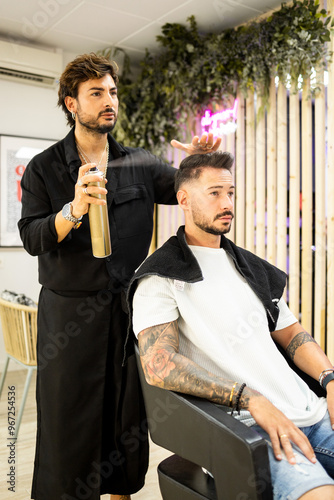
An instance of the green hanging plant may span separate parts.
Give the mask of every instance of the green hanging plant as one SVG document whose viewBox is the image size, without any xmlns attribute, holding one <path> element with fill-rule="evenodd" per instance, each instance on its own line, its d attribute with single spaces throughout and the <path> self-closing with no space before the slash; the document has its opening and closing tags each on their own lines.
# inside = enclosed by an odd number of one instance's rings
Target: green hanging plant
<svg viewBox="0 0 334 500">
<path fill-rule="evenodd" d="M 194 16 L 189 17 L 187 25 L 166 23 L 162 28 L 162 34 L 156 38 L 161 47 L 161 53 L 155 57 L 147 51 L 144 59 L 141 63 L 141 71 L 136 81 L 130 80 L 130 63 L 123 71 L 119 84 L 120 106 L 120 119 L 115 131 L 116 139 L 134 146 L 147 148 L 159 155 L 164 155 L 167 145 L 172 138 L 182 138 L 189 128 L 188 116 L 200 116 L 208 106 L 214 110 L 216 105 L 222 105 L 239 90 L 245 95 L 250 90 L 255 90 L 266 106 L 268 101 L 270 80 L 276 74 L 286 86 L 289 74 L 291 88 L 297 88 L 298 77 L 308 78 L 314 69 L 325 67 L 332 56 L 326 44 L 330 39 L 333 23 L 325 9 L 319 10 L 319 0 L 293 0 L 292 5 L 282 4 L 281 8 L 266 19 L 216 34 L 204 34 L 199 31 Z M 112 56 L 112 49 L 106 49 L 105 54 Z M 315 86 L 313 93 L 320 89 Z"/>
<path fill-rule="evenodd" d="M 290 8 L 283 4 L 281 9 L 272 16 L 267 19 L 267 23 L 270 27 L 271 33 L 271 51 L 274 63 L 272 69 L 286 85 L 288 74 L 291 78 L 292 86 L 297 87 L 298 78 L 301 75 L 303 79 L 310 77 L 313 69 L 318 69 L 325 68 L 332 55 L 327 50 L 326 42 L 330 41 L 331 32 L 329 25 L 331 19 L 324 8 L 318 13 L 319 5 L 319 0 L 304 2 L 294 0 L 293 4 Z M 320 88 L 314 87 L 313 92 L 317 92 Z"/>
</svg>

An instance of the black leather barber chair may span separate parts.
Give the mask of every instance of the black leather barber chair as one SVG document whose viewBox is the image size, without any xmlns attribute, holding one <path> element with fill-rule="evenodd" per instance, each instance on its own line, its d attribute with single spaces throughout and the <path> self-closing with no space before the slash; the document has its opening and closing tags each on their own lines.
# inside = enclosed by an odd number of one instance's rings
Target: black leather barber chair
<svg viewBox="0 0 334 500">
<path fill-rule="evenodd" d="M 142 369 L 137 344 L 135 348 L 137 361 L 145 403 L 149 430 L 152 441 L 175 454 L 158 464 L 158 471 L 159 484 L 163 500 L 254 500 L 268 500 L 273 498 L 268 457 L 265 441 L 254 431 L 230 416 L 224 407 L 218 407 L 209 401 L 151 386 L 147 383 Z M 301 372 L 285 354 L 282 348 L 277 346 L 290 365 L 308 384 L 318 396 L 325 396 L 325 392 L 315 380 Z M 202 467 L 211 472 L 213 477 L 203 472 Z"/>
<path fill-rule="evenodd" d="M 149 431 L 153 442 L 175 454 L 161 462 L 158 467 L 158 474 L 161 493 L 164 500 L 197 500 L 201 499 L 220 500 L 267 500 L 272 499 L 271 479 L 266 445 L 264 440 L 254 431 L 230 416 L 227 412 L 209 401 L 169 391 L 152 386 L 147 383 L 142 369 L 137 346 L 136 347 L 136 356 L 146 408 Z M 213 477 L 203 472 L 202 467 L 211 473 Z"/>
</svg>

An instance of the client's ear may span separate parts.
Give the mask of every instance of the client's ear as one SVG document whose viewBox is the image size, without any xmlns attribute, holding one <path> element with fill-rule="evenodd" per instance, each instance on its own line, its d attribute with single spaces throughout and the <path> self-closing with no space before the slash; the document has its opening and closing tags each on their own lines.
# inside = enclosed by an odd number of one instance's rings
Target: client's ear
<svg viewBox="0 0 334 500">
<path fill-rule="evenodd" d="M 176 195 L 179 206 L 185 211 L 189 210 L 189 194 L 186 190 L 182 189 L 178 191 Z"/>
</svg>

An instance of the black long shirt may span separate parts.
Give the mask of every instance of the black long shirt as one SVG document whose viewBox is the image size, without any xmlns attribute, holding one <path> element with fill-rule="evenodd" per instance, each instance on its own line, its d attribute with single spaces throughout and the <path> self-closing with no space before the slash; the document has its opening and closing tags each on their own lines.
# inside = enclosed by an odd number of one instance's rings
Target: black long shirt
<svg viewBox="0 0 334 500">
<path fill-rule="evenodd" d="M 152 237 L 154 203 L 177 204 L 173 186 L 174 182 L 175 169 L 144 150 L 125 147 L 119 144 L 109 135 L 110 158 L 107 173 L 107 199 L 112 249 L 112 256 L 103 259 L 95 258 L 92 253 L 88 214 L 84 215 L 81 227 L 71 231 L 63 241 L 58 244 L 55 226 L 55 217 L 65 204 L 73 200 L 75 187 L 81 162 L 78 157 L 73 128 L 65 138 L 32 159 L 28 165 L 21 181 L 22 191 L 22 216 L 18 224 L 24 247 L 31 255 L 39 255 L 39 281 L 45 287 L 56 291 L 84 293 L 106 289 L 116 292 L 126 287 L 135 270 L 146 257 Z"/>
</svg>

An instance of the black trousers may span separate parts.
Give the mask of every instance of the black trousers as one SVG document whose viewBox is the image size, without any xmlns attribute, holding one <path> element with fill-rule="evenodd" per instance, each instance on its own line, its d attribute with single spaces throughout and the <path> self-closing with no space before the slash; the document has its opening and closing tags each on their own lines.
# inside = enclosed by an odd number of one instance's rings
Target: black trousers
<svg viewBox="0 0 334 500">
<path fill-rule="evenodd" d="M 127 329 L 128 317 L 122 306 L 121 295 L 104 290 L 92 295 L 72 296 L 59 292 L 42 289 L 39 300 L 37 349 L 38 355 L 37 388 L 37 438 L 35 464 L 31 498 L 38 500 L 98 500 L 102 494 L 133 494 L 143 486 L 148 464 L 148 449 L 147 424 L 141 390 L 134 356 L 130 356 L 126 364 L 122 367 L 124 341 Z"/>
</svg>

